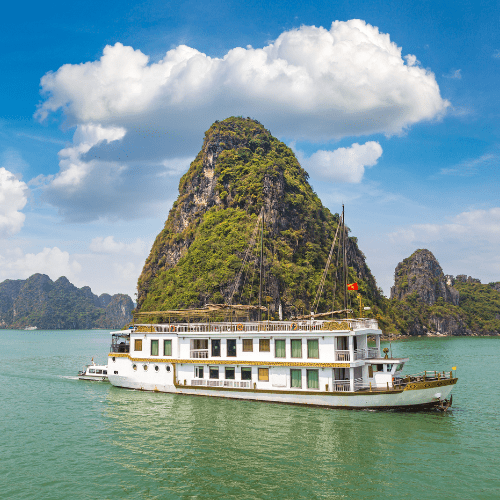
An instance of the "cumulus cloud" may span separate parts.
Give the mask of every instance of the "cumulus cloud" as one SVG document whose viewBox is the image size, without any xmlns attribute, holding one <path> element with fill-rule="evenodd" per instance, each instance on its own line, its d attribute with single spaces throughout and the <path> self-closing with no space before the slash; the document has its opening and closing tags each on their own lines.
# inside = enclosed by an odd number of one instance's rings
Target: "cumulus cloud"
<svg viewBox="0 0 500 500">
<path fill-rule="evenodd" d="M 370 141 L 362 145 L 355 143 L 350 147 L 346 148 L 339 148 L 333 151 L 319 150 L 306 159 L 303 154 L 299 153 L 298 155 L 302 165 L 311 175 L 319 177 L 332 182 L 359 183 L 362 181 L 366 167 L 370 167 L 375 165 L 382 154 L 383 150 L 379 143 L 374 141 Z"/>
<path fill-rule="evenodd" d="M 7 237 L 19 232 L 24 224 L 25 216 L 21 211 L 25 206 L 27 201 L 28 188 L 27 185 L 4 167 L 0 167 L 0 237 Z"/>
<path fill-rule="evenodd" d="M 138 255 L 142 255 L 147 253 L 149 247 L 147 243 L 138 237 L 133 243 L 126 243 L 115 241 L 114 236 L 108 236 L 106 237 L 97 237 L 92 240 L 89 246 L 89 249 L 94 252 L 106 254 L 114 254 L 118 253 L 122 254 L 126 253 Z"/>
<path fill-rule="evenodd" d="M 69 126 L 76 126 L 73 144 L 60 152 L 60 171 L 56 176 L 43 179 L 44 199 L 59 209 L 60 214 L 70 221 L 91 221 L 102 217 L 127 219 L 164 211 L 167 203 L 176 196 L 177 178 L 201 147 L 204 132 L 215 120 L 234 115 L 255 117 L 276 135 L 290 140 L 329 141 L 344 137 L 381 133 L 388 135 L 400 134 L 414 123 L 441 118 L 450 104 L 442 98 L 434 74 L 421 67 L 415 55 L 402 55 L 402 50 L 388 36 L 360 19 L 345 22 L 335 21 L 330 28 L 307 26 L 284 32 L 276 40 L 262 48 L 236 47 L 220 58 L 212 57 L 186 45 L 181 45 L 169 50 L 159 62 L 151 62 L 146 54 L 120 43 L 105 47 L 101 59 L 80 64 L 66 64 L 42 77 L 41 84 L 44 99 L 35 115 L 41 120 L 61 109 Z M 337 178 L 347 182 L 359 182 L 366 167 L 371 165 L 377 153 L 373 146 L 360 146 L 369 158 L 348 159 L 354 152 L 346 152 L 346 158 L 341 159 L 341 152 L 318 152 L 310 164 L 322 169 L 332 161 L 339 161 Z"/>
<path fill-rule="evenodd" d="M 52 279 L 56 279 L 61 276 L 65 276 L 71 281 L 77 278 L 81 270 L 81 265 L 65 251 L 61 251 L 58 247 L 49 248 L 47 247 L 37 254 L 31 253 L 23 254 L 18 248 L 16 252 L 6 256 L 0 256 L 1 274 L 5 276 L 13 276 L 17 279 L 25 279 L 33 274 L 38 273 L 46 274 Z"/>
<path fill-rule="evenodd" d="M 398 134 L 411 124 L 439 117 L 450 104 L 441 97 L 434 75 L 421 67 L 414 55 L 402 56 L 402 49 L 390 40 L 390 36 L 361 20 L 352 20 L 345 22 L 335 21 L 329 30 L 321 27 L 306 26 L 282 33 L 276 40 L 263 48 L 233 48 L 222 58 L 213 58 L 184 44 L 168 51 L 160 61 L 151 64 L 148 56 L 137 50 L 119 43 L 105 48 L 99 60 L 75 65 L 67 64 L 41 78 L 41 86 L 46 98 L 36 113 L 42 119 L 61 108 L 71 124 L 95 122 L 119 125 L 140 122 L 153 117 L 168 127 L 198 132 L 199 125 L 205 127 L 216 118 L 234 115 L 255 116 L 279 135 L 318 140 L 373 133 Z"/>
<path fill-rule="evenodd" d="M 438 241 L 450 241 L 450 240 L 473 243 L 486 242 L 496 246 L 500 243 L 500 207 L 495 207 L 488 210 L 476 210 L 463 212 L 453 217 L 449 223 L 441 224 L 419 224 L 413 225 L 409 228 L 403 228 L 391 234 L 390 237 L 393 242 L 399 242 L 404 241 L 410 243 L 428 243 Z"/>
</svg>

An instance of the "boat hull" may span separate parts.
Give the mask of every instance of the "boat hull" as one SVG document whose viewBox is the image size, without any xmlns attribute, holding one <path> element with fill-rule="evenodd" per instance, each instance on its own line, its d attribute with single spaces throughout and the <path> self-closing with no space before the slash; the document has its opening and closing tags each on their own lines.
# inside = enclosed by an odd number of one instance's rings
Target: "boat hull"
<svg viewBox="0 0 500 500">
<path fill-rule="evenodd" d="M 110 374 L 109 381 L 113 386 L 139 390 L 201 396 L 291 404 L 333 408 L 356 409 L 376 409 L 380 410 L 395 409 L 409 410 L 431 408 L 441 406 L 449 397 L 457 379 L 450 379 L 417 384 L 408 384 L 407 388 L 385 391 L 334 392 L 312 391 L 284 391 L 214 387 L 198 387 L 178 385 L 163 385 Z"/>
</svg>

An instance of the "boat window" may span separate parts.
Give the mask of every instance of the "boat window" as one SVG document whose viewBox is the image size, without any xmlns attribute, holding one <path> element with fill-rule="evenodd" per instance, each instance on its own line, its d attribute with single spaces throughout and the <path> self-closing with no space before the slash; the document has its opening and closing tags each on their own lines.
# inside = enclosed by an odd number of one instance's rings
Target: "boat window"
<svg viewBox="0 0 500 500">
<path fill-rule="evenodd" d="M 261 381 L 269 381 L 269 368 L 259 368 L 258 371 L 258 380 Z"/>
<path fill-rule="evenodd" d="M 209 375 L 210 379 L 219 379 L 219 367 L 210 367 L 209 370 Z"/>
<path fill-rule="evenodd" d="M 253 339 L 243 339 L 243 352 L 253 352 Z"/>
<path fill-rule="evenodd" d="M 396 371 L 398 372 L 402 370 L 404 365 L 404 363 L 401 363 L 397 365 Z"/>
<path fill-rule="evenodd" d="M 203 379 L 204 377 L 204 367 L 202 366 L 196 366 L 195 369 L 195 378 L 199 378 Z M 169 368 L 168 366 L 167 368 Z"/>
<path fill-rule="evenodd" d="M 291 369 L 290 371 L 291 385 L 292 388 L 301 388 L 302 384 L 302 370 L 298 369 Z"/>
<path fill-rule="evenodd" d="M 103 370 L 103 374 L 107 375 L 107 370 Z"/>
<path fill-rule="evenodd" d="M 144 371 L 147 371 L 148 369 L 148 365 L 146 364 L 143 365 Z"/>
<path fill-rule="evenodd" d="M 135 364 L 133 364 L 133 370 L 137 370 L 137 365 Z"/>
<path fill-rule="evenodd" d="M 234 380 L 235 378 L 235 368 L 233 367 L 226 367 L 225 370 L 225 379 L 230 380 Z"/>
<path fill-rule="evenodd" d="M 342 380 L 346 380 L 349 378 L 347 374 L 348 369 L 344 368 L 334 368 L 333 371 L 334 380 L 338 381 Z M 373 372 L 371 372 L 372 374 L 368 376 L 373 378 Z M 371 367 L 372 366 L 369 366 L 369 372 Z"/>
<path fill-rule="evenodd" d="M 307 339 L 308 358 L 315 358 L 315 359 L 319 358 L 319 340 L 317 339 Z"/>
<path fill-rule="evenodd" d="M 286 341 L 283 339 L 277 339 L 279 340 L 275 340 L 275 357 L 278 358 L 285 358 L 286 356 Z"/>
<path fill-rule="evenodd" d="M 317 370 L 308 370 L 310 369 L 306 370 L 307 386 L 308 389 L 319 389 L 319 371 Z"/>
<path fill-rule="evenodd" d="M 252 378 L 252 368 L 250 367 L 242 367 L 241 370 L 241 380 L 251 380 Z"/>
<path fill-rule="evenodd" d="M 214 357 L 220 357 L 220 339 L 213 339 L 211 342 L 211 349 L 212 351 L 211 356 Z"/>
<path fill-rule="evenodd" d="M 157 365 L 155 365 L 155 371 L 158 372 L 159 370 L 159 366 Z"/>
<path fill-rule="evenodd" d="M 89 369 L 89 373 L 95 373 L 95 369 L 91 369 L 93 368 Z"/>
<path fill-rule="evenodd" d="M 102 370 L 101 369 L 97 369 L 96 372 L 96 374 L 102 374 Z"/>
<path fill-rule="evenodd" d="M 166 369 L 167 372 L 170 372 L 171 368 L 170 366 L 167 366 Z"/>
<path fill-rule="evenodd" d="M 151 356 L 158 356 L 159 354 L 159 342 L 156 338 L 156 340 L 151 340 Z"/>
<path fill-rule="evenodd" d="M 301 339 L 292 339 L 291 342 L 291 357 L 294 358 L 301 358 L 302 356 L 302 343 Z"/>
<path fill-rule="evenodd" d="M 227 356 L 230 357 L 235 357 L 236 355 L 236 339 L 227 339 Z"/>
<path fill-rule="evenodd" d="M 170 340 L 164 340 L 164 356 L 172 356 L 172 340 L 168 339 Z"/>
<path fill-rule="evenodd" d="M 262 352 L 270 352 L 270 339 L 259 339 L 259 351 Z"/>
<path fill-rule="evenodd" d="M 135 339 L 134 346 L 134 350 L 137 351 L 142 351 L 142 339 Z"/>
<path fill-rule="evenodd" d="M 387 367 L 387 372 L 390 372 L 392 369 L 393 365 L 392 364 L 388 364 L 386 365 Z"/>
<path fill-rule="evenodd" d="M 118 371 L 114 371 L 114 374 L 117 375 L 118 375 Z"/>
</svg>

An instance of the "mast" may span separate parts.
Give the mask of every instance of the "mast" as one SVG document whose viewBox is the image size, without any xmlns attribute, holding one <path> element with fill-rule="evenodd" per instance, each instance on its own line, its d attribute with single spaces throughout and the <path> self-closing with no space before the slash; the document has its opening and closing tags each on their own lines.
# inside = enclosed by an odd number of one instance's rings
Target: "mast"
<svg viewBox="0 0 500 500">
<path fill-rule="evenodd" d="M 344 204 L 342 204 L 342 249 L 343 271 L 343 280 L 344 310 L 347 310 L 347 272 L 346 249 L 346 238 L 345 223 Z"/>
<path fill-rule="evenodd" d="M 262 297 L 263 275 L 263 246 L 264 224 L 264 214 L 262 214 L 261 227 L 261 247 L 260 264 L 260 268 L 259 291 L 259 308 L 258 317 L 259 323 L 262 319 L 262 313 L 261 309 L 262 303 Z"/>
</svg>

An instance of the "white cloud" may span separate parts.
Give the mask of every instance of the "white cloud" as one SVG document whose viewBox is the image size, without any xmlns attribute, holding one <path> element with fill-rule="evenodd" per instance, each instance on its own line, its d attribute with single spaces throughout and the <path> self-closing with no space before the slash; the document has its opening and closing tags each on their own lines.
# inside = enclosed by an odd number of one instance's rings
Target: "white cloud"
<svg viewBox="0 0 500 500">
<path fill-rule="evenodd" d="M 282 33 L 276 40 L 263 48 L 233 48 L 222 58 L 213 58 L 183 44 L 168 51 L 160 62 L 150 63 L 149 57 L 140 51 L 119 43 L 106 47 L 100 60 L 75 65 L 67 64 L 43 76 L 40 83 L 46 99 L 36 113 L 42 119 L 61 108 L 70 124 L 97 123 L 129 126 L 153 119 L 156 123 L 188 133 L 198 134 L 216 119 L 233 115 L 254 116 L 279 135 L 316 140 L 375 133 L 398 134 L 413 123 L 436 118 L 444 113 L 449 103 L 441 98 L 434 74 L 420 67 L 414 55 L 402 57 L 400 48 L 385 34 L 360 19 L 345 22 L 335 21 L 330 30 L 320 27 L 306 26 Z"/>
<path fill-rule="evenodd" d="M 500 49 L 496 49 L 493 54 L 492 57 L 498 59 L 500 59 Z"/>
<path fill-rule="evenodd" d="M 458 70 L 451 70 L 450 73 L 446 74 L 443 75 L 443 77 L 451 79 L 461 79 L 462 77 L 461 73 L 461 69 L 456 69 Z"/>
<path fill-rule="evenodd" d="M 143 255 L 147 253 L 149 246 L 146 242 L 139 238 L 137 238 L 133 243 L 126 243 L 115 241 L 113 236 L 109 236 L 105 237 L 97 237 L 92 240 L 88 248 L 93 252 L 108 254 L 114 254 L 118 253 L 123 254 L 128 254 Z"/>
<path fill-rule="evenodd" d="M 65 251 L 61 251 L 58 247 L 48 248 L 47 247 L 37 254 L 31 253 L 23 254 L 20 249 L 16 251 L 0 257 L 0 266 L 2 270 L 0 274 L 5 277 L 11 277 L 14 279 L 25 279 L 36 273 L 47 274 L 50 278 L 54 280 L 62 276 L 66 276 L 71 281 L 75 280 L 81 271 L 81 265 Z"/>
<path fill-rule="evenodd" d="M 10 236 L 19 232 L 24 224 L 25 216 L 21 211 L 25 206 L 27 201 L 28 188 L 27 185 L 4 167 L 0 167 L 0 238 Z"/>
<path fill-rule="evenodd" d="M 498 164 L 498 156 L 489 153 L 477 158 L 468 159 L 450 168 L 445 168 L 440 170 L 440 175 L 448 175 L 466 177 L 475 175 L 480 169 L 495 166 Z"/>
<path fill-rule="evenodd" d="M 362 145 L 355 143 L 350 147 L 346 148 L 339 148 L 333 151 L 319 150 L 306 159 L 299 151 L 298 155 L 302 165 L 311 175 L 316 176 L 332 182 L 359 183 L 362 181 L 366 167 L 375 166 L 383 151 L 379 143 L 374 141 L 369 141 Z"/>
</svg>

